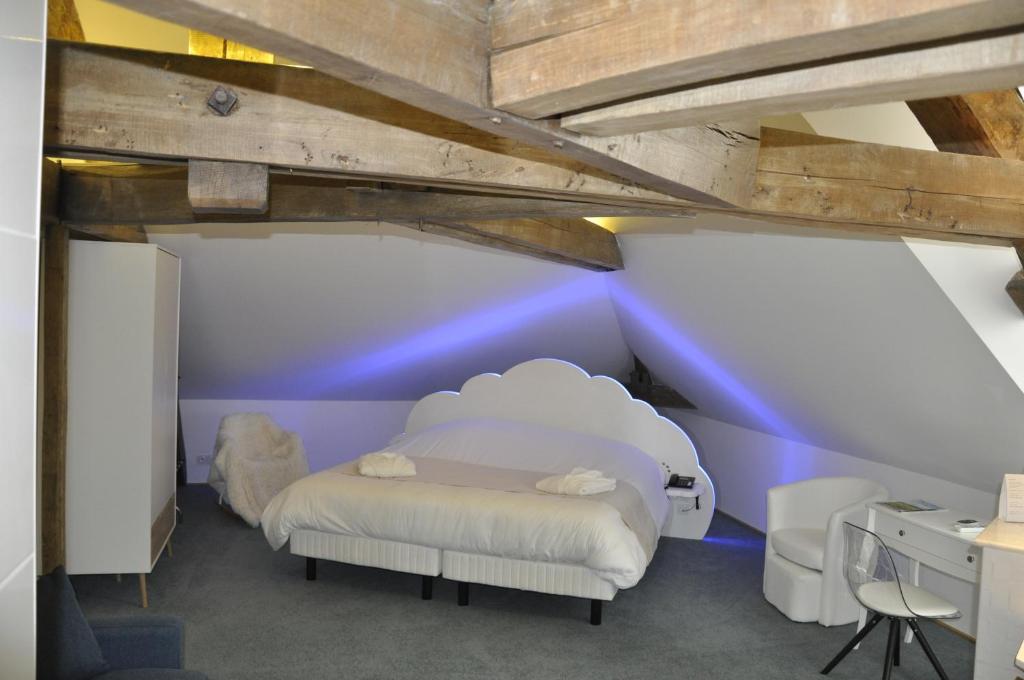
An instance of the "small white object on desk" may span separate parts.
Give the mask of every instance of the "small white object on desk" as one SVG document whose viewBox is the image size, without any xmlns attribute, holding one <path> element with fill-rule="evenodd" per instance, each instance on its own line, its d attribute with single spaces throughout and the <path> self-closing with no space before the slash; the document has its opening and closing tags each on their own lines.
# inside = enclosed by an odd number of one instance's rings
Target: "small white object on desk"
<svg viewBox="0 0 1024 680">
<path fill-rule="evenodd" d="M 1024 522 L 1024 474 L 1005 474 L 1003 482 L 999 502 L 999 518 L 1009 522 Z"/>
<path fill-rule="evenodd" d="M 1024 643 L 1023 641 L 1020 648 L 1018 651 L 1017 656 L 1015 660 L 1015 665 L 1020 669 L 1024 670 Z"/>
</svg>

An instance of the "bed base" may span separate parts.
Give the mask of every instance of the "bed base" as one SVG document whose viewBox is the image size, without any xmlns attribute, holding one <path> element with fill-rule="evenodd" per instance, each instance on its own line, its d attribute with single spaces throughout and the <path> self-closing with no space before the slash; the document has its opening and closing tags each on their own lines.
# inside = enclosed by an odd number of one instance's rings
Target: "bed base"
<svg viewBox="0 0 1024 680">
<path fill-rule="evenodd" d="M 587 568 L 579 565 L 526 561 L 430 548 L 404 543 L 340 535 L 308 530 L 293 531 L 290 541 L 290 552 L 306 558 L 306 580 L 315 580 L 317 576 L 317 560 L 322 559 L 422 575 L 421 598 L 427 600 L 432 599 L 434 577 L 441 575 L 458 583 L 458 606 L 469 606 L 469 587 L 471 583 L 589 599 L 591 603 L 590 624 L 599 626 L 602 621 L 602 603 L 613 599 L 618 589 Z"/>
</svg>

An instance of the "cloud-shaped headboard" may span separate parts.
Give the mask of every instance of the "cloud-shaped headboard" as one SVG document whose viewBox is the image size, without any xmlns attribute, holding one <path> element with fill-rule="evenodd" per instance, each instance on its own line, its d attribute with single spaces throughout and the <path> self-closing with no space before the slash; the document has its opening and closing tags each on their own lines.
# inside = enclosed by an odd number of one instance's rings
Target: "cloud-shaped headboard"
<svg viewBox="0 0 1024 680">
<path fill-rule="evenodd" d="M 471 418 L 492 418 L 533 423 L 595 435 L 629 444 L 642 450 L 661 464 L 666 471 L 694 477 L 708 489 L 700 504 L 708 523 L 714 507 L 714 491 L 707 474 L 700 466 L 696 450 L 691 440 L 679 426 L 660 415 L 646 402 L 633 399 L 619 381 L 603 376 L 592 376 L 573 364 L 556 359 L 536 359 L 519 364 L 500 375 L 488 373 L 478 375 L 468 380 L 459 392 L 439 392 L 426 396 L 415 405 L 407 421 L 406 433 L 413 434 L 442 423 Z"/>
</svg>

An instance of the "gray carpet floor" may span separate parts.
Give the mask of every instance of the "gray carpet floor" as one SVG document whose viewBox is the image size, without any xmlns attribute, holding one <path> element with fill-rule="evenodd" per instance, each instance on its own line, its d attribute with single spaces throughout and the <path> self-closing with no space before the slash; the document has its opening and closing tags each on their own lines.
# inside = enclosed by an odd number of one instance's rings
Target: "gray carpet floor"
<svg viewBox="0 0 1024 680">
<path fill-rule="evenodd" d="M 854 625 L 831 628 L 790 622 L 761 597 L 764 537 L 725 516 L 716 516 L 707 539 L 700 542 L 664 538 L 642 582 L 605 605 L 603 626 L 588 625 L 589 603 L 583 600 L 473 585 L 470 607 L 456 607 L 456 584 L 439 578 L 432 602 L 419 599 L 420 577 L 321 561 L 318 581 L 304 580 L 304 559 L 270 549 L 261 532 L 216 508 L 216 494 L 203 485 L 180 489 L 179 502 L 186 517 L 173 536 L 173 559 L 163 555 L 150 578 L 150 612 L 180 614 L 186 621 L 186 664 L 216 680 L 302 679 L 440 679 L 454 678 L 591 680 L 608 678 L 779 679 L 819 678 L 818 671 L 854 634 Z M 138 614 L 136 579 L 79 575 L 73 581 L 87 615 Z M 973 645 L 928 621 L 921 624 L 952 679 L 971 677 Z M 879 678 L 886 636 L 880 627 L 829 676 L 836 679 Z M 903 662 L 893 678 L 936 678 L 917 643 L 904 647 Z"/>
</svg>

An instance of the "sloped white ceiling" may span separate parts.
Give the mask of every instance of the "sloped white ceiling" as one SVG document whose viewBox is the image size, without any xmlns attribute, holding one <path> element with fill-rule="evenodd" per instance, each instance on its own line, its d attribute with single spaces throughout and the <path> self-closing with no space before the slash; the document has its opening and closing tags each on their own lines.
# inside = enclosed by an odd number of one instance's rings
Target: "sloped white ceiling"
<svg viewBox="0 0 1024 680">
<path fill-rule="evenodd" d="M 655 374 L 696 403 L 701 414 L 726 422 L 915 471 L 988 491 L 995 491 L 1003 473 L 1024 467 L 1024 395 L 916 258 L 900 239 L 843 238 L 832 232 L 804 230 L 802 234 L 723 216 L 704 216 L 695 221 L 615 220 L 626 268 L 609 276 L 609 287 L 627 343 Z"/>
<path fill-rule="evenodd" d="M 181 397 L 187 399 L 341 400 L 414 400 L 436 390 L 459 388 L 464 380 L 482 371 L 501 371 L 530 358 L 555 357 L 574 362 L 590 372 L 623 377 L 631 359 L 606 292 L 605 275 L 478 247 L 388 224 L 351 223 L 316 225 L 213 225 L 149 228 L 150 239 L 182 257 L 181 348 Z"/>
</svg>

